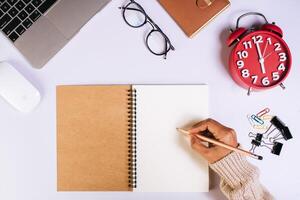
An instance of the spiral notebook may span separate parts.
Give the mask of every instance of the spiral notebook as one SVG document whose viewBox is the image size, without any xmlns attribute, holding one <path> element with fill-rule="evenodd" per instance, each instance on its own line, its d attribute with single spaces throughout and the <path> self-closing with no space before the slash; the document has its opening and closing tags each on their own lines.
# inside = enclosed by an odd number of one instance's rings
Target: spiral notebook
<svg viewBox="0 0 300 200">
<path fill-rule="evenodd" d="M 176 132 L 176 127 L 184 127 L 208 117 L 208 87 L 204 85 L 113 85 L 109 86 L 57 86 L 57 191 L 134 191 L 143 192 L 205 192 L 209 190 L 209 182 L 208 165 L 190 146 L 189 142 L 181 135 Z"/>
</svg>

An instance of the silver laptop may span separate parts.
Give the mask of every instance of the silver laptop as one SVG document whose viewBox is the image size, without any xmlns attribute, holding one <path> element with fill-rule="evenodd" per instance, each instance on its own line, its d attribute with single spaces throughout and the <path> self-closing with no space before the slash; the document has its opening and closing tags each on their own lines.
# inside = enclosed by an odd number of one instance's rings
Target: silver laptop
<svg viewBox="0 0 300 200">
<path fill-rule="evenodd" d="M 31 63 L 34 68 L 41 68 L 79 31 L 82 26 L 111 0 L 0 0 L 0 28 L 4 35 L 6 35 L 27 59 Z"/>
</svg>

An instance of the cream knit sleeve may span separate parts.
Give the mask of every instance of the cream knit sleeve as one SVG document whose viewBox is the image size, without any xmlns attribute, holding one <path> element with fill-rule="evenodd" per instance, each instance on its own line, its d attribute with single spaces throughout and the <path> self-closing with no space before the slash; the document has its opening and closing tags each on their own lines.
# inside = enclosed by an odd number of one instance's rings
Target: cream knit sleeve
<svg viewBox="0 0 300 200">
<path fill-rule="evenodd" d="M 237 153 L 233 152 L 215 163 L 209 165 L 221 178 L 220 188 L 227 198 L 231 200 L 268 200 L 273 199 L 266 189 L 263 187 L 259 181 L 259 173 L 258 169 L 251 164 L 242 156 Z"/>
</svg>

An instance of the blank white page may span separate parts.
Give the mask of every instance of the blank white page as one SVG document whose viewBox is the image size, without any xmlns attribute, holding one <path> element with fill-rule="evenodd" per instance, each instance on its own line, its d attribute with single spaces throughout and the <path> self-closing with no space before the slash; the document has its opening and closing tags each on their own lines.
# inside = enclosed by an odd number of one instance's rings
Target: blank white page
<svg viewBox="0 0 300 200">
<path fill-rule="evenodd" d="M 176 127 L 183 127 L 204 119 L 208 117 L 208 87 L 205 85 L 139 85 L 134 87 L 137 92 L 137 187 L 134 191 L 147 192 L 207 192 L 209 189 L 209 181 L 208 164 L 201 156 L 190 147 L 190 141 L 183 135 L 176 131 Z"/>
</svg>

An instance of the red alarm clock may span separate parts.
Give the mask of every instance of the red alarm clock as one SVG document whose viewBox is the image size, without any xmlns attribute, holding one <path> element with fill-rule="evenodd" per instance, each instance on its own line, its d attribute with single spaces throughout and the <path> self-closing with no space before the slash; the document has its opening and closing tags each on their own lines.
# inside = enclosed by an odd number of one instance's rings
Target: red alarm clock
<svg viewBox="0 0 300 200">
<path fill-rule="evenodd" d="M 283 81 L 286 79 L 291 69 L 292 59 L 290 51 L 288 46 L 282 38 L 283 34 L 282 30 L 274 23 L 270 24 L 262 13 L 251 12 L 240 16 L 237 21 L 236 30 L 232 32 L 227 41 L 227 45 L 230 46 L 236 44 L 232 50 L 229 61 L 229 68 L 232 78 L 241 86 L 248 89 L 248 96 L 252 90 L 262 90 L 272 88 L 279 85 L 284 89 Z M 239 26 L 239 22 L 244 16 L 257 15 L 263 17 L 266 23 L 258 29 L 247 29 Z"/>
</svg>

